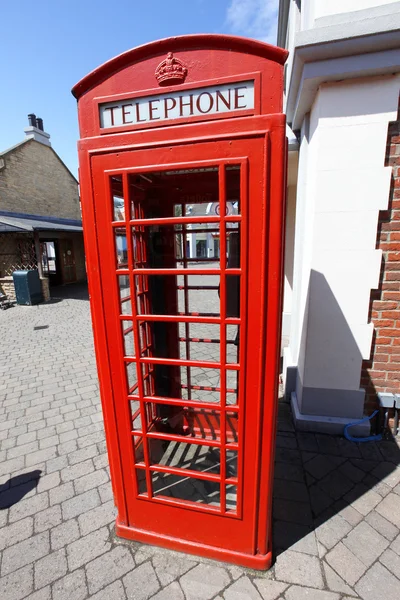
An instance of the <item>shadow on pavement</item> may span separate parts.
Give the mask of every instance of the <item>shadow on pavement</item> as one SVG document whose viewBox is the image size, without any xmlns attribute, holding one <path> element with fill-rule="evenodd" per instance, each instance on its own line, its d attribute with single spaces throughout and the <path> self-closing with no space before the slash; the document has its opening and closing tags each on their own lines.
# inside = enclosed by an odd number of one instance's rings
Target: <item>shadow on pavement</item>
<svg viewBox="0 0 400 600">
<path fill-rule="evenodd" d="M 6 509 L 16 504 L 37 487 L 41 476 L 42 470 L 33 470 L 33 471 L 12 477 L 5 483 L 0 486 L 0 510 Z"/>
<path fill-rule="evenodd" d="M 63 300 L 68 299 L 84 300 L 88 301 L 89 299 L 88 289 L 87 282 L 80 282 L 59 286 L 55 286 L 50 288 L 50 293 L 51 297 L 47 304 L 57 303 Z"/>
<path fill-rule="evenodd" d="M 296 432 L 293 425 L 290 404 L 282 399 L 279 406 L 275 472 L 273 518 L 273 544 L 275 557 L 289 548 L 311 554 L 317 554 L 316 542 L 312 532 L 318 530 L 317 540 L 324 544 L 326 551 L 365 518 L 367 522 L 376 527 L 383 518 L 374 509 L 393 489 L 400 481 L 400 449 L 394 437 L 377 442 L 353 443 L 342 437 L 323 434 Z"/>
</svg>

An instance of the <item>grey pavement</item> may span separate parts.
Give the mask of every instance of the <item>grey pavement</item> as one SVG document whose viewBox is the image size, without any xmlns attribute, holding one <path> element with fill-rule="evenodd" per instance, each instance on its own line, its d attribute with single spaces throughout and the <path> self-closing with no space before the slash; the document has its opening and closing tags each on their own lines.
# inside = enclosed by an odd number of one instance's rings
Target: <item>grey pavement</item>
<svg viewBox="0 0 400 600">
<path fill-rule="evenodd" d="M 0 313 L 1 348 L 0 359 L 0 600 L 82 600 L 89 598 L 100 600 L 306 600 L 375 600 L 383 597 L 398 598 L 400 594 L 400 450 L 395 440 L 355 445 L 341 438 L 294 432 L 289 405 L 281 400 L 279 410 L 274 496 L 274 566 L 267 572 L 259 572 L 145 545 L 116 539 L 113 530 L 115 516 L 104 437 L 87 294 L 83 286 L 68 286 L 50 303 L 32 307 L 16 307 Z"/>
</svg>

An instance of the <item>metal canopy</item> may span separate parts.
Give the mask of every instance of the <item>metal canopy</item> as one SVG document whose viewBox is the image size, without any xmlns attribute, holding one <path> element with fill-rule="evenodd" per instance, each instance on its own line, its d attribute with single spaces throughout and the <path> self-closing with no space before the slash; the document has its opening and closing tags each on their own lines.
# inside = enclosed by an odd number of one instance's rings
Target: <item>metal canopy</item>
<svg viewBox="0 0 400 600">
<path fill-rule="evenodd" d="M 0 214 L 0 232 L 23 232 L 46 231 L 59 231 L 82 232 L 82 226 L 81 221 L 76 220 L 64 219 L 48 218 L 37 215 L 20 215 L 16 216 L 8 214 Z"/>
</svg>

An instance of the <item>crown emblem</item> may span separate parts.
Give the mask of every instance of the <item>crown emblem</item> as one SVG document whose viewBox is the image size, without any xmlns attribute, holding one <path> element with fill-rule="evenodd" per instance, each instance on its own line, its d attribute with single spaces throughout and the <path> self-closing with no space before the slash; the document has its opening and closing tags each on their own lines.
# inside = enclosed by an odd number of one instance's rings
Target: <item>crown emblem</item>
<svg viewBox="0 0 400 600">
<path fill-rule="evenodd" d="M 160 86 L 170 83 L 175 83 L 182 82 L 185 80 L 188 70 L 184 65 L 181 60 L 174 57 L 172 52 L 167 54 L 167 58 L 160 63 L 157 68 L 155 72 L 155 76 Z"/>
</svg>

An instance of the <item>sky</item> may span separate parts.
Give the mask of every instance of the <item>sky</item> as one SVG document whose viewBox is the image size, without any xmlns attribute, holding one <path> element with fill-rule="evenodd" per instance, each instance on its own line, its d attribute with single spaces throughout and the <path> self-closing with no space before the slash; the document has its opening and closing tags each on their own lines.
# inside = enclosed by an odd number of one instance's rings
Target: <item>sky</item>
<svg viewBox="0 0 400 600">
<path fill-rule="evenodd" d="M 77 149 L 78 130 L 76 102 L 70 91 L 73 85 L 88 73 L 109 59 L 136 46 L 165 37 L 194 33 L 221 33 L 245 36 L 275 44 L 278 0 L 113 0 L 16 0 L 2 3 L 0 19 L 0 54 L 2 58 L 0 92 L 0 152 L 24 139 L 24 130 L 28 125 L 27 114 L 34 113 L 43 119 L 45 131 L 50 134 L 53 148 L 76 177 L 78 172 Z"/>
</svg>

